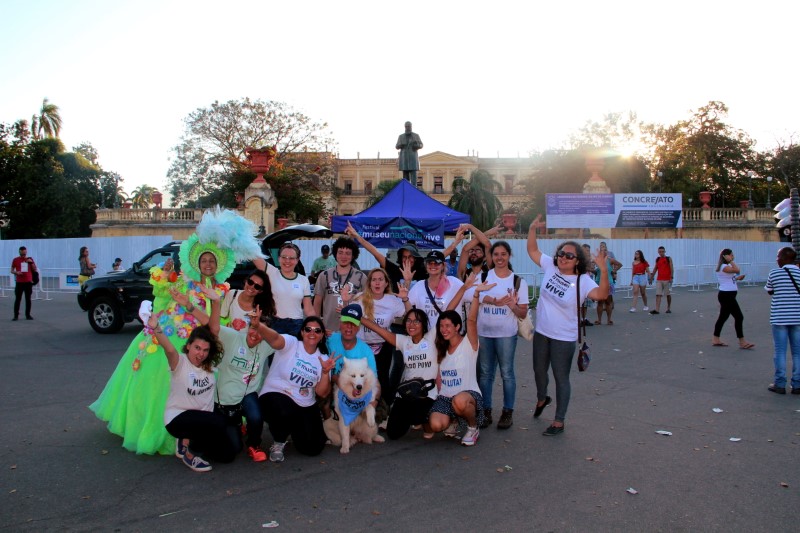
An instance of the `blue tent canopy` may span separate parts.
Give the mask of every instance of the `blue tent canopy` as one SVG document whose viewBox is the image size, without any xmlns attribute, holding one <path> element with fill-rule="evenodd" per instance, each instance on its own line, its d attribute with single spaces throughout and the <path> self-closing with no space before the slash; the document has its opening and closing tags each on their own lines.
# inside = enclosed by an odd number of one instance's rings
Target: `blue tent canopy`
<svg viewBox="0 0 800 533">
<path fill-rule="evenodd" d="M 397 248 L 410 241 L 414 241 L 418 248 L 437 249 L 444 248 L 444 232 L 454 233 L 462 223 L 470 223 L 470 216 L 451 209 L 430 197 L 403 179 L 375 205 L 353 216 L 333 216 L 332 229 L 335 233 L 344 233 L 348 220 L 361 235 L 376 247 L 389 248 Z"/>
</svg>

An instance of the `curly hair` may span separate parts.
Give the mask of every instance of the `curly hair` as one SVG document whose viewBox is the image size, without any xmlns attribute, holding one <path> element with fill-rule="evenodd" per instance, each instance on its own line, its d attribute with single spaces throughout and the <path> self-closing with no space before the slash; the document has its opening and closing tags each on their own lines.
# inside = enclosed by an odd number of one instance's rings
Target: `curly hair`
<svg viewBox="0 0 800 533">
<path fill-rule="evenodd" d="M 389 294 L 393 294 L 391 285 L 391 281 L 387 272 L 382 268 L 378 267 L 370 271 L 365 284 L 366 288 L 360 298 L 364 316 L 371 319 L 374 319 L 374 300 L 371 289 L 371 283 L 374 274 L 382 274 L 387 284 L 386 288 L 384 290 L 384 295 Z"/>
<path fill-rule="evenodd" d="M 209 352 L 206 358 L 201 362 L 200 367 L 207 372 L 211 372 L 216 365 L 220 362 L 224 353 L 224 348 L 217 336 L 212 333 L 208 326 L 200 326 L 192 330 L 182 349 L 184 354 L 188 354 L 189 346 L 197 340 L 204 341 L 209 343 Z"/>
<path fill-rule="evenodd" d="M 577 261 L 575 269 L 576 270 L 575 274 L 581 275 L 587 272 L 588 263 L 585 251 L 581 245 L 574 241 L 566 241 L 559 244 L 553 256 L 553 262 L 554 266 L 558 267 L 557 258 L 558 253 L 561 252 L 564 246 L 570 245 L 574 247 L 576 251 Z"/>
<path fill-rule="evenodd" d="M 339 249 L 344 248 L 350 249 L 352 252 L 352 260 L 355 261 L 359 256 L 359 252 L 360 250 L 356 242 L 352 239 L 348 237 L 342 236 L 337 239 L 334 243 L 332 247 L 332 253 L 334 257 L 336 257 Z"/>
<path fill-rule="evenodd" d="M 461 330 L 463 322 L 459 313 L 454 310 L 446 310 L 440 314 L 436 326 L 436 332 L 435 345 L 437 349 L 438 359 L 438 363 L 441 363 L 445 357 L 449 346 L 449 342 L 441 336 L 440 327 L 441 322 L 446 319 L 451 321 L 455 327 L 457 332 Z"/>
</svg>

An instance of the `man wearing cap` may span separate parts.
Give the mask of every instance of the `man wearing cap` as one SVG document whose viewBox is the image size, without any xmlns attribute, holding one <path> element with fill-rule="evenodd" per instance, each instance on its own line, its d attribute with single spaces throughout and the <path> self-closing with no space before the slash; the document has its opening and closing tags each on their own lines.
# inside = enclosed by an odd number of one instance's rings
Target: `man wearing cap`
<svg viewBox="0 0 800 533">
<path fill-rule="evenodd" d="M 427 280 L 418 283 L 411 288 L 408 295 L 411 306 L 421 309 L 428 315 L 431 325 L 435 325 L 441 313 L 446 310 L 464 283 L 455 277 L 447 276 L 445 270 L 445 254 L 440 251 L 432 251 L 425 257 L 425 264 L 428 275 Z"/>
<path fill-rule="evenodd" d="M 334 257 L 330 255 L 330 247 L 326 244 L 321 247 L 321 252 L 322 256 L 317 258 L 313 263 L 309 280 L 311 284 L 315 283 L 319 273 L 327 269 L 332 268 L 336 265 L 336 261 Z"/>
</svg>

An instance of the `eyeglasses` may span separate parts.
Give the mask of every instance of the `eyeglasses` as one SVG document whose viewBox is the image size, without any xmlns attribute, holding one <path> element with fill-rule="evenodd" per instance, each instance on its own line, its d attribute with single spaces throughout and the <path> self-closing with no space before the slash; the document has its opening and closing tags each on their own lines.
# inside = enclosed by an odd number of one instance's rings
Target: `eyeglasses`
<svg viewBox="0 0 800 533">
<path fill-rule="evenodd" d="M 569 260 L 577 259 L 577 255 L 573 253 L 569 252 L 566 252 L 562 250 L 557 253 L 557 257 L 562 258 L 566 257 L 565 258 Z"/>
<path fill-rule="evenodd" d="M 260 284 L 255 282 L 250 278 L 249 277 L 246 281 L 247 284 L 253 286 L 256 290 L 260 291 L 263 289 L 263 285 Z"/>
<path fill-rule="evenodd" d="M 318 334 L 322 333 L 322 329 L 318 327 L 314 327 L 306 326 L 302 329 L 307 333 L 313 333 L 311 332 Z"/>
<path fill-rule="evenodd" d="M 284 255 L 280 255 L 279 258 L 282 259 L 292 261 L 296 261 L 297 259 L 297 257 L 286 256 Z"/>
<path fill-rule="evenodd" d="M 406 324 L 413 325 L 421 325 L 422 322 L 420 320 L 416 319 L 410 319 L 406 321 Z"/>
</svg>

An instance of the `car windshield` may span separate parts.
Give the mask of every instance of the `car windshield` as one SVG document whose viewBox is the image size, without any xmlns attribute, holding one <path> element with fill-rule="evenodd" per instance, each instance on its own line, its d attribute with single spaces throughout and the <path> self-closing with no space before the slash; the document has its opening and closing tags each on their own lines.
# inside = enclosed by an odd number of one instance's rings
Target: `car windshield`
<svg viewBox="0 0 800 533">
<path fill-rule="evenodd" d="M 172 252 L 166 251 L 162 251 L 164 252 L 156 253 L 146 258 L 142 261 L 139 264 L 138 270 L 141 272 L 148 272 L 152 266 L 162 265 L 169 258 L 173 256 Z M 177 257 L 173 257 L 173 258 L 177 264 Z"/>
</svg>

